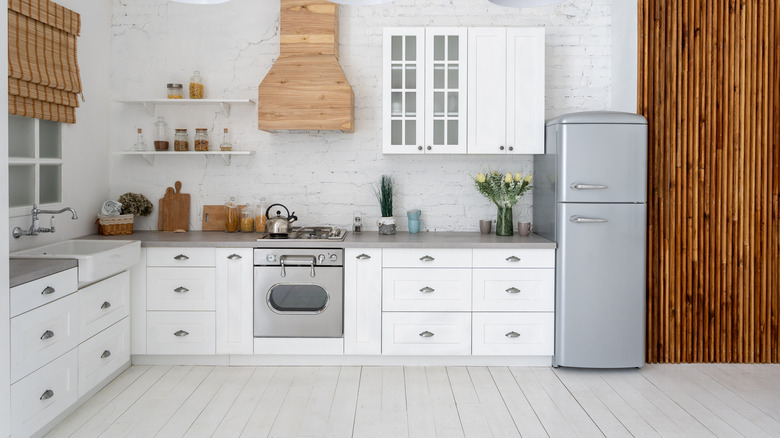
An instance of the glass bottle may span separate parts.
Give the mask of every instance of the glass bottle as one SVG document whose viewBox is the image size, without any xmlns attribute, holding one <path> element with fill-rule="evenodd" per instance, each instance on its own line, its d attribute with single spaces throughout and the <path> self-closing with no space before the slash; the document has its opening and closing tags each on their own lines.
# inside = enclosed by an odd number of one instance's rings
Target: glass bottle
<svg viewBox="0 0 780 438">
<path fill-rule="evenodd" d="M 138 127 L 137 132 L 137 138 L 135 144 L 130 148 L 134 151 L 143 151 L 147 150 L 147 149 L 143 136 L 142 129 Z"/>
<path fill-rule="evenodd" d="M 174 151 L 188 151 L 188 134 L 186 128 L 180 128 L 175 130 L 174 145 Z"/>
<path fill-rule="evenodd" d="M 157 151 L 167 151 L 169 148 L 169 143 L 167 135 L 168 131 L 168 126 L 161 115 L 155 123 L 155 132 L 154 149 Z"/>
<path fill-rule="evenodd" d="M 255 232 L 255 209 L 251 205 L 247 205 L 241 210 L 240 217 L 240 228 L 241 232 Z"/>
<path fill-rule="evenodd" d="M 190 79 L 189 90 L 189 95 L 190 99 L 203 99 L 204 95 L 204 89 L 203 80 L 200 75 L 199 71 L 195 71 Z"/>
<path fill-rule="evenodd" d="M 239 228 L 239 210 L 238 205 L 234 197 L 230 197 L 225 204 L 225 232 L 237 232 Z"/>
<path fill-rule="evenodd" d="M 208 131 L 207 128 L 196 128 L 196 133 L 194 137 L 194 151 L 208 151 L 209 149 Z"/>
<path fill-rule="evenodd" d="M 232 146 L 229 139 L 228 128 L 224 128 L 222 144 L 221 142 L 220 146 L 220 150 L 223 151 L 230 151 L 232 150 Z"/>
</svg>

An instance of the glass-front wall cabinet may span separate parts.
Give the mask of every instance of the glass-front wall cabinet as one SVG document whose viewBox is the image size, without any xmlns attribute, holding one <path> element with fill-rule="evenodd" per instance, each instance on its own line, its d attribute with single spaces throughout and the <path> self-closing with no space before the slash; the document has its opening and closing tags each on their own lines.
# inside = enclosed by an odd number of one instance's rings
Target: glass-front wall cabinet
<svg viewBox="0 0 780 438">
<path fill-rule="evenodd" d="M 424 97 L 423 93 L 424 81 L 424 28 L 409 29 L 396 28 L 386 29 L 384 34 L 383 85 L 383 143 L 386 149 L 390 148 L 394 153 L 423 153 L 424 131 L 423 113 L 424 109 Z"/>
<path fill-rule="evenodd" d="M 426 143 L 425 147 L 426 153 L 466 153 L 466 46 L 467 41 L 465 28 L 436 28 L 426 30 Z"/>
</svg>

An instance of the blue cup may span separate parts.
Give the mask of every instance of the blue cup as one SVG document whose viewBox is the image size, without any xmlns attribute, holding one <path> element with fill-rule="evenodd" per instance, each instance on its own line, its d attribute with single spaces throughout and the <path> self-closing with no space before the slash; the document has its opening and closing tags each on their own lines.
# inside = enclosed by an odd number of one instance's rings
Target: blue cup
<svg viewBox="0 0 780 438">
<path fill-rule="evenodd" d="M 418 220 L 409 220 L 408 222 L 409 232 L 413 234 L 419 233 L 420 229 L 420 221 Z"/>
</svg>

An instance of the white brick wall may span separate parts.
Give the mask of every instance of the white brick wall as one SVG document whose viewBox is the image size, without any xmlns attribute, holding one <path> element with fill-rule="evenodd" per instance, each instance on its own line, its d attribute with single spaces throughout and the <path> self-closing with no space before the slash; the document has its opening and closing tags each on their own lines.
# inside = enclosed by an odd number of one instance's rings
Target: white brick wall
<svg viewBox="0 0 780 438">
<path fill-rule="evenodd" d="M 159 107 L 156 114 L 164 116 L 171 127 L 188 127 L 192 138 L 195 127 L 207 127 L 212 131 L 211 141 L 218 144 L 223 126 L 230 128 L 235 146 L 257 151 L 252 157 L 234 157 L 232 166 L 226 166 L 220 157 L 158 156 L 153 167 L 140 157 L 112 156 L 110 190 L 114 198 L 127 191 L 142 192 L 155 203 L 176 180 L 182 180 L 183 192 L 192 194 L 191 229 L 199 229 L 203 204 L 221 204 L 230 194 L 245 202 L 283 203 L 299 216 L 301 225 L 330 224 L 350 227 L 352 211 L 361 210 L 368 230 L 376 229 L 375 220 L 380 211 L 371 187 L 382 174 L 392 174 L 397 184 L 395 211 L 401 229 L 406 229 L 406 209 L 421 208 L 427 230 L 476 231 L 479 219 L 495 218 L 495 207 L 472 187 L 471 176 L 487 170 L 532 172 L 532 156 L 497 157 L 481 156 L 384 156 L 381 151 L 381 34 L 384 26 L 544 26 L 546 30 L 546 118 L 572 111 L 608 109 L 611 101 L 611 0 L 568 0 L 561 5 L 520 10 L 501 7 L 484 0 L 397 0 L 381 6 L 340 7 L 340 61 L 355 93 L 356 117 L 354 134 L 270 134 L 258 130 L 256 110 L 253 106 L 233 106 L 230 119 L 208 107 L 187 108 Z M 256 88 L 278 55 L 278 2 L 274 0 L 236 0 L 217 6 L 195 6 L 148 0 L 114 0 L 112 78 L 113 98 L 164 97 L 166 82 L 187 83 L 193 70 L 200 70 L 206 83 L 208 97 L 256 97 Z M 154 119 L 138 106 L 113 104 L 111 118 L 112 150 L 128 149 L 134 141 L 136 127 L 144 128 L 148 143 L 152 141 Z M 526 196 L 515 208 L 515 220 L 531 220 L 531 196 Z M 156 210 L 151 217 L 136 221 L 136 229 L 156 229 Z"/>
</svg>

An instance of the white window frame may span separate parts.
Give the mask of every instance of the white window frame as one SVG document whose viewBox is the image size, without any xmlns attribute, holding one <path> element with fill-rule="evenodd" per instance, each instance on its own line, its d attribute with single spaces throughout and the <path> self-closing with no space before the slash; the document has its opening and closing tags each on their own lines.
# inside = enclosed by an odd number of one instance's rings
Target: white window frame
<svg viewBox="0 0 780 438">
<path fill-rule="evenodd" d="M 32 158 L 11 157 L 10 152 L 11 148 L 9 143 L 8 151 L 9 155 L 8 159 L 9 173 L 11 166 L 18 165 L 32 165 L 34 168 L 34 203 L 42 208 L 55 209 L 64 206 L 63 192 L 64 172 L 64 164 L 62 142 L 62 123 L 58 122 L 60 130 L 59 143 L 60 158 L 40 158 L 40 125 L 41 119 L 32 119 L 34 122 L 34 153 Z M 41 165 L 60 165 L 60 185 L 59 202 L 43 204 L 40 203 L 40 171 Z M 33 205 L 10 207 L 10 195 L 11 185 L 9 180 L 9 218 L 17 217 L 29 215 Z M 9 138 L 10 136 L 11 124 L 9 120 Z"/>
</svg>

